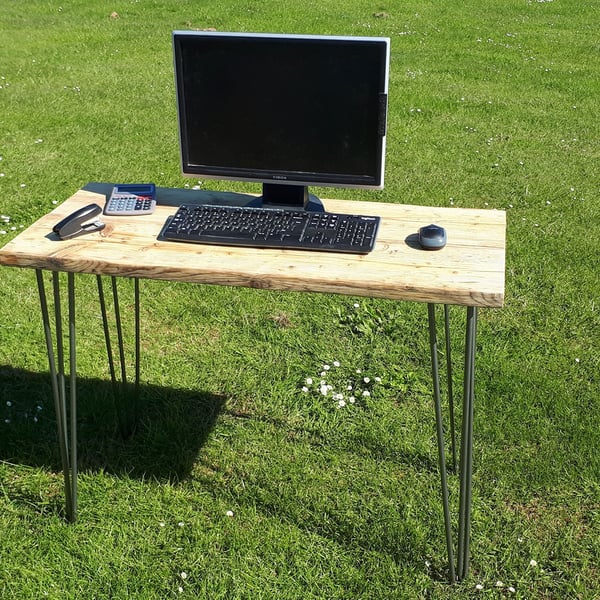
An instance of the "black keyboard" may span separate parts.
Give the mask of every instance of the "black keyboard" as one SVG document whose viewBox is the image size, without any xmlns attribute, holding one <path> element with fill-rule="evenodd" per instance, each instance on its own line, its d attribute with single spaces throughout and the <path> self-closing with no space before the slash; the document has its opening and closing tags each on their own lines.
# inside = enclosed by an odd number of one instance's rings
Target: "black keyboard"
<svg viewBox="0 0 600 600">
<path fill-rule="evenodd" d="M 167 240 L 211 244 L 279 248 L 304 249 L 363 254 L 370 252 L 373 248 L 379 224 L 380 217 L 278 209 L 246 207 L 203 205 L 195 206 L 181 205 L 174 216 L 166 221 L 160 237 Z"/>
</svg>

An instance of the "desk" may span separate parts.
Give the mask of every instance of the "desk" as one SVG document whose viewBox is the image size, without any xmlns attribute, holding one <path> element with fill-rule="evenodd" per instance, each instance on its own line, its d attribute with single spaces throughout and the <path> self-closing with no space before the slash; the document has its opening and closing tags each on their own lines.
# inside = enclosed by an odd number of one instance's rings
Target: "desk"
<svg viewBox="0 0 600 600">
<path fill-rule="evenodd" d="M 110 185 L 90 183 L 0 249 L 0 265 L 34 268 L 36 272 L 53 390 L 65 484 L 67 518 L 74 521 L 77 509 L 76 344 L 74 273 L 88 273 L 97 275 L 111 375 L 115 379 L 101 277 L 111 276 L 117 316 L 119 322 L 115 277 L 135 279 L 136 385 L 139 381 L 139 279 L 151 279 L 281 290 L 331 293 L 427 303 L 439 466 L 450 580 L 463 579 L 468 574 L 472 475 L 472 441 L 477 312 L 478 307 L 502 307 L 504 295 L 505 245 L 506 219 L 503 211 L 428 207 L 353 201 L 324 200 L 325 210 L 381 216 L 381 222 L 375 248 L 369 255 L 213 246 L 159 241 L 157 237 L 165 221 L 181 202 L 219 202 L 215 195 L 204 191 L 158 189 L 158 205 L 154 214 L 141 217 L 102 217 L 106 230 L 61 242 L 51 231 L 54 224 L 75 210 L 93 202 L 103 206 Z M 454 452 L 454 410 L 451 387 L 448 304 L 466 306 L 465 358 L 459 474 L 458 541 L 455 558 L 447 476 L 445 435 L 442 416 L 436 320 L 436 304 L 444 305 L 452 447 Z M 433 222 L 446 227 L 449 242 L 442 251 L 423 251 L 415 241 L 418 228 Z M 69 406 L 67 410 L 59 272 L 67 272 L 68 308 Z M 43 270 L 52 271 L 56 352 L 43 277 Z M 244 195 L 224 194 L 226 200 L 244 203 Z M 118 326 L 120 350 L 123 341 Z M 121 358 L 122 378 L 126 376 Z"/>
</svg>

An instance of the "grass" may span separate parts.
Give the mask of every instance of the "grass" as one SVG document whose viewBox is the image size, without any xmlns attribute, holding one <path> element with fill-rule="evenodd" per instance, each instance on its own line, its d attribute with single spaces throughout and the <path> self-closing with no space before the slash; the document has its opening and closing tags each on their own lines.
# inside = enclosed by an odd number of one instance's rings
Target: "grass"
<svg viewBox="0 0 600 600">
<path fill-rule="evenodd" d="M 598 246 L 599 182 L 597 39 L 594 3 L 559 0 L 365 2 L 361 1 L 191 3 L 180 1 L 3 2 L 0 25 L 0 215 L 1 245 L 88 181 L 151 180 L 162 186 L 184 187 L 178 164 L 170 31 L 182 28 L 386 35 L 393 39 L 386 186 L 382 192 L 316 190 L 320 195 L 432 205 L 500 209 L 508 212 L 507 296 L 504 309 L 480 312 L 476 392 L 472 562 L 470 578 L 448 587 L 429 378 L 425 306 L 352 298 L 143 282 L 143 404 L 136 434 L 125 441 L 119 434 L 106 369 L 92 278 L 78 278 L 80 337 L 80 519 L 66 526 L 56 437 L 34 275 L 26 270 L 0 269 L 0 595 L 4 598 L 328 598 L 599 598 L 600 549 L 600 395 Z M 307 377 L 318 379 L 325 363 L 341 386 L 359 368 L 373 380 L 372 395 L 342 408 L 314 392 L 301 392 Z M 252 186 L 213 181 L 208 187 L 256 191 Z M 122 281 L 122 303 L 131 302 L 131 285 Z M 457 332 L 461 330 L 461 311 L 451 312 Z M 453 504 L 458 483 L 451 477 Z"/>
</svg>

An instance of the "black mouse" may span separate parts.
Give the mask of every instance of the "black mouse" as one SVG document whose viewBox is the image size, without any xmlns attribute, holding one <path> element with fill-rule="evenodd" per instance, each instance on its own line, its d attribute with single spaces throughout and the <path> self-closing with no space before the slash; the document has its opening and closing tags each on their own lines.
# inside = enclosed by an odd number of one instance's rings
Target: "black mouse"
<svg viewBox="0 0 600 600">
<path fill-rule="evenodd" d="M 418 237 L 419 243 L 423 249 L 430 250 L 437 250 L 441 249 L 446 245 L 447 237 L 445 229 L 443 227 L 433 224 L 419 228 Z"/>
</svg>

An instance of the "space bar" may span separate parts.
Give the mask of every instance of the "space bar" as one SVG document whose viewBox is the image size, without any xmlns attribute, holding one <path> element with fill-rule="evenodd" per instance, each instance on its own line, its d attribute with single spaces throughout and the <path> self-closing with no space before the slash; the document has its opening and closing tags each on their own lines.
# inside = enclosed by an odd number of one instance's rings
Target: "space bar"
<svg viewBox="0 0 600 600">
<path fill-rule="evenodd" d="M 174 240 L 201 243 L 208 243 L 230 245 L 271 245 L 276 246 L 281 244 L 282 240 L 282 236 L 280 233 L 267 235 L 261 234 L 254 231 L 237 231 L 231 234 L 221 231 L 206 230 L 194 233 L 174 232 L 170 235 L 167 231 L 166 238 Z"/>
<path fill-rule="evenodd" d="M 276 245 L 281 244 L 282 238 L 281 234 L 262 234 L 255 231 L 238 231 L 232 234 L 224 232 L 217 232 L 213 231 L 205 231 L 192 235 L 186 236 L 184 239 L 192 242 L 237 245 L 235 244 L 252 245 Z"/>
<path fill-rule="evenodd" d="M 240 243 L 253 241 L 255 237 L 255 234 L 250 232 L 246 233 L 238 233 L 231 235 L 220 232 L 204 232 L 197 235 L 198 241 L 209 241 L 228 243 Z M 196 236 L 191 236 L 192 240 Z"/>
</svg>

